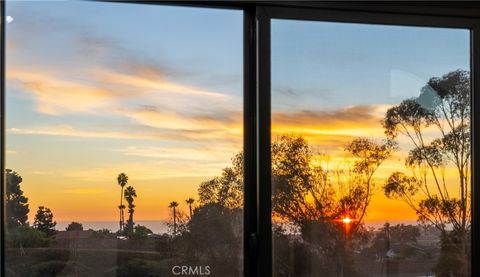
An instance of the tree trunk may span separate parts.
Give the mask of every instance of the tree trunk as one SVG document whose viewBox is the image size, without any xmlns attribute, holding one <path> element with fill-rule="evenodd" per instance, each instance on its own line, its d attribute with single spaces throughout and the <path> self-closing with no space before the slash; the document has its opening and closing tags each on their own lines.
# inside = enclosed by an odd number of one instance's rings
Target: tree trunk
<svg viewBox="0 0 480 277">
<path fill-rule="evenodd" d="M 174 221 L 174 235 L 176 235 L 176 228 L 177 230 L 176 225 L 176 211 L 175 207 L 173 207 Z"/>
</svg>

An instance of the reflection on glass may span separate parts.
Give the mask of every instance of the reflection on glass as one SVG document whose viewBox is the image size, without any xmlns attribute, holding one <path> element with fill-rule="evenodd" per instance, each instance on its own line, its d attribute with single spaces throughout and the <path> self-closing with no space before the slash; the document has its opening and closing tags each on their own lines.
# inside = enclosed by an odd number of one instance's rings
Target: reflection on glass
<svg viewBox="0 0 480 277">
<path fill-rule="evenodd" d="M 470 115 L 469 34 L 468 30 L 277 20 L 272 21 L 272 188 L 274 276 L 470 276 Z"/>
<path fill-rule="evenodd" d="M 112 3 L 76 2 L 12 2 L 7 2 L 7 14 L 16 19 L 7 25 L 7 151 L 6 156 L 7 206 L 5 258 L 7 276 L 169 276 L 177 274 L 224 276 L 240 276 L 242 272 L 242 155 L 238 153 L 242 147 L 242 15 L 240 11 L 186 8 Z"/>
</svg>

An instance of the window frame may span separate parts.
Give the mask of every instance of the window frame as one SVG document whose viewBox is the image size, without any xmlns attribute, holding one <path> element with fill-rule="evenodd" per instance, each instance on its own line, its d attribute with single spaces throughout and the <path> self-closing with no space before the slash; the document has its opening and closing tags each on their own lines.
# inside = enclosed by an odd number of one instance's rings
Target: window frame
<svg viewBox="0 0 480 277">
<path fill-rule="evenodd" d="M 233 9 L 243 10 L 243 91 L 244 187 L 243 264 L 244 276 L 272 276 L 271 205 L 271 100 L 270 25 L 271 19 L 288 19 L 409 26 L 461 28 L 470 29 L 471 111 L 471 127 L 472 155 L 471 160 L 472 220 L 471 224 L 472 232 L 472 276 L 480 276 L 480 205 L 475 202 L 480 200 L 480 189 L 475 188 L 475 183 L 480 180 L 480 172 L 473 169 L 480 166 L 480 145 L 474 142 L 480 139 L 480 3 L 452 2 L 321 2 L 309 2 L 235 1 L 141 1 L 93 0 L 103 2 L 129 2 L 133 4 L 169 5 L 210 8 Z M 5 219 L 5 36 L 5 0 L 0 5 L 0 43 L 1 49 L 0 62 L 0 166 L 2 171 L 1 186 L 1 209 L 2 221 L 0 227 L 0 277 L 5 275 L 4 223 Z"/>
<path fill-rule="evenodd" d="M 262 258 L 267 265 L 261 272 L 259 276 L 272 276 L 271 203 L 271 140 L 271 68 L 270 27 L 272 19 L 304 20 L 322 22 L 357 23 L 364 24 L 402 26 L 432 27 L 449 28 L 458 28 L 470 31 L 471 112 L 471 139 L 472 143 L 471 176 L 471 202 L 472 208 L 471 216 L 472 276 L 480 275 L 480 267 L 478 263 L 480 256 L 480 233 L 478 219 L 480 212 L 480 205 L 476 204 L 476 200 L 480 198 L 480 190 L 475 188 L 475 184 L 480 178 L 480 172 L 473 169 L 480 164 L 480 146 L 475 143 L 475 139 L 480 138 L 480 74 L 480 18 L 476 16 L 450 16 L 441 14 L 430 15 L 390 11 L 381 11 L 369 9 L 367 5 L 359 5 L 366 10 L 357 10 L 322 8 L 263 6 L 257 8 L 257 18 L 259 22 L 259 33 L 257 38 L 259 47 L 258 69 L 259 73 L 258 88 L 259 110 L 258 119 L 259 129 L 268 131 L 259 131 L 258 146 L 259 151 L 258 168 L 263 168 L 258 175 L 260 196 L 259 211 L 259 237 L 264 238 L 260 243 Z M 386 5 L 390 8 L 396 5 Z M 398 8 L 402 5 L 397 2 Z"/>
</svg>

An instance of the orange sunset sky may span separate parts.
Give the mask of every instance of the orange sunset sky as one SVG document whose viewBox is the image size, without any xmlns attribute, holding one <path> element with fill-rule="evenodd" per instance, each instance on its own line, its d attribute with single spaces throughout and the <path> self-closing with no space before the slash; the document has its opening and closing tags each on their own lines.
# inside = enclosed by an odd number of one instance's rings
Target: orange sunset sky
<svg viewBox="0 0 480 277">
<path fill-rule="evenodd" d="M 7 2 L 7 11 L 14 19 L 7 27 L 7 140 L 6 165 L 23 176 L 22 188 L 30 202 L 30 222 L 39 204 L 51 208 L 57 221 L 117 221 L 120 188 L 116 182 L 117 173 L 125 172 L 137 192 L 135 220 L 164 220 L 170 217 L 169 202 L 177 201 L 186 212 L 185 198 L 196 197 L 198 185 L 221 172 L 242 148 L 242 73 L 242 15 L 241 11 L 123 4 L 80 2 Z M 384 138 L 380 121 L 388 108 L 407 98 L 417 96 L 428 79 L 459 68 L 469 69 L 469 32 L 462 30 L 274 20 L 272 26 L 272 137 L 284 134 L 304 135 L 316 153 L 328 155 L 333 166 L 349 161 L 343 150 L 346 143 L 358 136 L 380 140 Z M 385 199 L 380 189 L 381 181 L 394 170 L 403 169 L 403 160 L 410 146 L 407 140 L 401 140 L 399 152 L 383 165 L 376 176 L 379 184 L 366 220 L 372 224 L 387 221 L 415 221 L 415 215 L 403 202 Z M 447 168 L 447 181 L 457 178 L 453 169 Z M 428 137 L 439 135 L 430 129 Z"/>
</svg>

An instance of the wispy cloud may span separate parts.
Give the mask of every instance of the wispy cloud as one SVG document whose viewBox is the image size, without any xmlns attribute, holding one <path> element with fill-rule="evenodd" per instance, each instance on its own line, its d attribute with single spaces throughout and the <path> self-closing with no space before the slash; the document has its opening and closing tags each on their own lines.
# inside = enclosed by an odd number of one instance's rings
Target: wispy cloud
<svg viewBox="0 0 480 277">
<path fill-rule="evenodd" d="M 292 134 L 301 135 L 308 139 L 310 143 L 321 151 L 327 151 L 331 154 L 343 152 L 344 146 L 350 141 L 356 137 L 370 137 L 383 138 L 383 130 L 381 124 L 381 120 L 390 105 L 372 105 L 370 106 L 355 106 L 332 110 L 310 111 L 276 112 L 272 113 L 272 132 L 274 136 L 285 134 Z"/>
<path fill-rule="evenodd" d="M 241 112 L 216 110 L 218 114 L 206 113 L 191 113 L 181 112 L 163 109 L 153 106 L 145 105 L 134 110 L 130 110 L 124 111 L 125 116 L 128 116 L 140 124 L 156 128 L 182 130 L 203 130 L 207 131 L 224 130 L 230 130 L 237 133 L 239 128 L 241 131 L 241 123 L 242 119 Z"/>
<path fill-rule="evenodd" d="M 130 146 L 124 149 L 115 150 L 127 156 L 134 156 L 166 160 L 173 160 L 177 161 L 181 160 L 186 161 L 207 162 L 223 162 L 231 158 L 225 153 L 234 153 L 239 150 L 238 147 L 223 143 L 210 146 L 201 146 L 195 145 L 178 147 L 180 146 L 172 146 L 156 147 L 148 146 L 144 147 L 136 146 Z"/>
<path fill-rule="evenodd" d="M 20 70 L 9 68 L 7 71 L 7 81 L 19 84 L 27 93 L 31 95 L 35 103 L 36 109 L 38 112 L 51 115 L 60 115 L 68 113 L 103 113 L 114 105 L 122 95 L 119 93 L 115 93 L 111 90 L 76 80 L 70 80 L 57 76 L 53 73 L 48 74 L 36 71 Z"/>
</svg>

